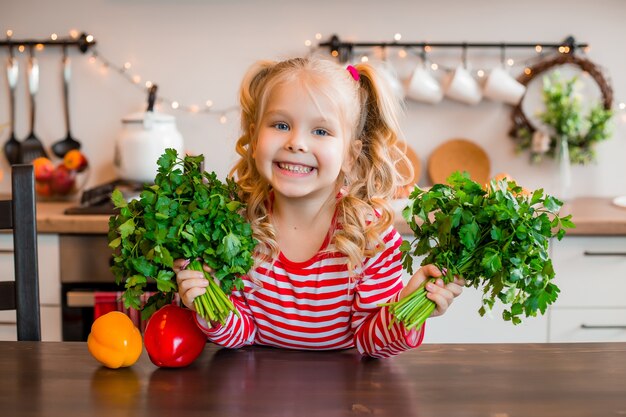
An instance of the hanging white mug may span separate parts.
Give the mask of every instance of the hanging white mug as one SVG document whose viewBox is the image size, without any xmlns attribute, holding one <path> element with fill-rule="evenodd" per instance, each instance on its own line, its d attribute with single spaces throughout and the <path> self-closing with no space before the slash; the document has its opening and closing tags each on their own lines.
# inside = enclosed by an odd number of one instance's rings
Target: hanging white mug
<svg viewBox="0 0 626 417">
<path fill-rule="evenodd" d="M 489 74 L 484 84 L 483 91 L 484 96 L 492 100 L 502 102 L 513 105 L 517 105 L 525 94 L 526 88 L 524 85 L 519 82 L 502 67 L 496 67 Z"/>
<path fill-rule="evenodd" d="M 407 97 L 413 100 L 432 104 L 439 103 L 443 97 L 443 92 L 441 86 L 429 70 L 423 65 L 423 64 L 419 64 L 416 68 L 411 76 L 407 90 Z"/>
<path fill-rule="evenodd" d="M 444 93 L 448 98 L 468 104 L 478 104 L 482 99 L 482 92 L 478 83 L 467 69 L 462 66 L 458 66 L 455 70 L 447 74 L 444 78 L 442 85 Z"/>
</svg>

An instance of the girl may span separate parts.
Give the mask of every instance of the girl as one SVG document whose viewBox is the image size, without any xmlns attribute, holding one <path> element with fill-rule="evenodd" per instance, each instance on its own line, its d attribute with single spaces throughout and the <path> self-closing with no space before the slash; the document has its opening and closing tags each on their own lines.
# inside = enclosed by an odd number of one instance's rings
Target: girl
<svg viewBox="0 0 626 417">
<path fill-rule="evenodd" d="M 363 354 L 375 357 L 391 356 L 421 344 L 425 329 L 408 331 L 398 322 L 390 326 L 391 315 L 381 303 L 399 300 L 418 288 L 429 277 L 438 277 L 442 274 L 432 265 L 421 268 L 403 289 L 400 245 L 403 239 L 393 227 L 393 213 L 387 201 L 406 180 L 399 175 L 395 164 L 408 162 L 397 146 L 399 127 L 397 117 L 398 104 L 388 86 L 372 66 L 365 64 L 343 68 L 332 61 L 312 57 L 291 59 L 281 62 L 260 62 L 253 66 L 244 78 L 240 92 L 242 131 L 236 149 L 240 157 L 231 174 L 235 174 L 247 205 L 247 217 L 258 241 L 255 266 L 244 278 L 245 288 L 230 295 L 240 315 L 231 314 L 224 325 L 206 322 L 196 314 L 198 324 L 212 342 L 231 348 L 254 344 L 300 349 L 339 349 L 355 347 Z M 184 270 L 185 260 L 176 260 L 175 267 L 180 298 L 188 308 L 194 309 L 193 299 L 204 292 L 208 283 L 201 272 Z M 438 305 L 432 316 L 443 314 L 455 297 L 461 293 L 463 282 L 460 278 L 444 287 L 441 279 L 427 285 L 428 297 Z"/>
</svg>

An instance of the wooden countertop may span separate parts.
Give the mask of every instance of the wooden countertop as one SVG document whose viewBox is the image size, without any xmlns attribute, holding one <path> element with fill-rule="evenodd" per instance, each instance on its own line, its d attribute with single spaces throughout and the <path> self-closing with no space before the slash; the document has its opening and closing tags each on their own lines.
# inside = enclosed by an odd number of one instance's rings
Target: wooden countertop
<svg viewBox="0 0 626 417">
<path fill-rule="evenodd" d="M 525 344 L 425 345 L 392 358 L 379 360 L 362 359 L 355 350 L 323 352 L 296 351 L 257 347 L 225 350 L 209 343 L 199 358 L 187 368 L 161 369 L 152 364 L 144 351 L 138 362 L 129 368 L 113 370 L 102 367 L 92 358 L 84 342 L 0 342 L 0 409 L 8 416 L 17 417 L 41 415 L 60 416 L 227 416 L 357 416 L 361 415 L 438 417 L 443 416 L 481 417 L 492 416 L 592 417 L 625 415 L 626 409 L 626 343 L 566 344 Z"/>
<path fill-rule="evenodd" d="M 567 235 L 605 235 L 626 236 L 626 209 L 615 206 L 610 198 L 591 197 L 587 198 L 577 198 L 566 204 L 563 209 L 562 214 L 572 214 L 577 227 L 569 231 Z M 42 233 L 106 234 L 108 230 L 109 215 L 65 215 L 63 211 L 73 203 L 61 202 L 40 202 L 37 206 L 38 231 Z M 403 234 L 412 233 L 405 222 L 398 214 L 396 221 L 396 228 Z"/>
</svg>

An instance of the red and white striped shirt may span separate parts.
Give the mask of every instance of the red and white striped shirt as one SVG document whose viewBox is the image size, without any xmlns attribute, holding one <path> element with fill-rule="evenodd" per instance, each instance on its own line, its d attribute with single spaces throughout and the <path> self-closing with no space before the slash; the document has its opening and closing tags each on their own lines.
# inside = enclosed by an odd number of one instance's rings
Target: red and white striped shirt
<svg viewBox="0 0 626 417">
<path fill-rule="evenodd" d="M 292 262 L 281 253 L 275 263 L 261 263 L 246 276 L 242 277 L 245 286 L 243 291 L 235 291 L 230 296 L 240 315 L 231 314 L 224 324 L 209 328 L 204 320 L 196 315 L 198 324 L 212 342 L 226 347 L 235 348 L 255 344 L 296 349 L 326 350 L 356 347 L 362 354 L 374 357 L 389 357 L 418 346 L 423 338 L 424 329 L 409 332 L 397 322 L 390 326 L 391 315 L 386 307 L 379 307 L 379 304 L 397 300 L 403 287 L 400 245 L 402 240 L 398 232 L 391 227 L 384 234 L 385 249 L 373 257 L 367 259 L 355 276 L 350 277 L 347 267 L 347 256 L 337 251 L 324 251 L 325 247 L 308 261 Z"/>
</svg>

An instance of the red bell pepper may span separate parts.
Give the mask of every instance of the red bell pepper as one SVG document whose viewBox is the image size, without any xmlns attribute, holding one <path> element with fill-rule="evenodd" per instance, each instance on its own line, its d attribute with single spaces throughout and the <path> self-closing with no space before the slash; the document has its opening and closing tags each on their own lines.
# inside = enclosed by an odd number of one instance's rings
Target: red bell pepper
<svg viewBox="0 0 626 417">
<path fill-rule="evenodd" d="M 190 310 L 173 305 L 166 305 L 154 313 L 149 320 L 144 333 L 144 344 L 150 359 L 157 367 L 185 367 L 192 363 L 202 352 L 207 342 L 206 336 L 198 327 L 193 316 L 194 312 Z"/>
</svg>

